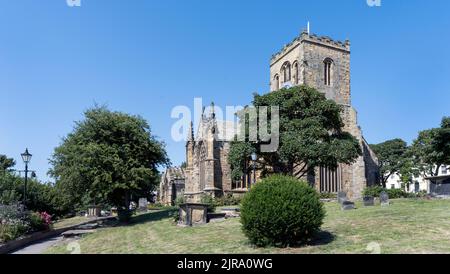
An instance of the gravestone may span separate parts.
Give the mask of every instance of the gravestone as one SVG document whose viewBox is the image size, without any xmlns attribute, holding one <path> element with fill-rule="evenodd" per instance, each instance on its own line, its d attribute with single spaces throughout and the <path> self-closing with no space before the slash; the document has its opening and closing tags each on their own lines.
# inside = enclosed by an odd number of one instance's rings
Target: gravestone
<svg viewBox="0 0 450 274">
<path fill-rule="evenodd" d="M 140 198 L 139 201 L 139 205 L 138 210 L 142 212 L 147 212 L 148 208 L 148 202 L 147 198 Z"/>
<path fill-rule="evenodd" d="M 363 196 L 363 200 L 364 206 L 374 206 L 375 204 L 375 202 L 374 197 L 365 196 L 364 198 Z"/>
<path fill-rule="evenodd" d="M 389 206 L 390 204 L 389 200 L 389 196 L 384 190 L 380 195 L 380 201 L 382 206 Z"/>
<path fill-rule="evenodd" d="M 101 208 L 98 206 L 92 205 L 88 207 L 87 214 L 88 217 L 100 217 L 101 215 Z"/>
<path fill-rule="evenodd" d="M 179 207 L 179 220 L 178 225 L 181 226 L 192 226 L 206 224 L 208 221 L 208 204 L 186 203 L 185 204 L 181 204 Z"/>
<path fill-rule="evenodd" d="M 355 208 L 355 203 L 350 201 L 344 201 L 341 205 L 342 210 L 346 211 L 349 210 L 354 210 Z"/>
<path fill-rule="evenodd" d="M 346 192 L 339 192 L 338 195 L 338 203 L 342 205 L 345 201 L 348 201 L 347 194 Z"/>
</svg>

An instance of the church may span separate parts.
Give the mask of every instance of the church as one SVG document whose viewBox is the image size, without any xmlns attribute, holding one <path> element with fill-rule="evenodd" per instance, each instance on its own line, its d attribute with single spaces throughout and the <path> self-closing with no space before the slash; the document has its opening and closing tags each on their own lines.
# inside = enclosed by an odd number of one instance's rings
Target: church
<svg viewBox="0 0 450 274">
<path fill-rule="evenodd" d="M 363 153 L 352 165 L 340 164 L 337 170 L 331 170 L 325 167 L 317 168 L 314 176 L 308 176 L 308 182 L 321 193 L 331 193 L 346 192 L 350 199 L 361 199 L 364 188 L 376 184 L 379 174 L 376 156 L 370 148 L 363 135 L 357 120 L 357 112 L 351 105 L 350 64 L 350 41 L 336 41 L 328 37 L 321 37 L 304 31 L 290 43 L 284 46 L 282 50 L 271 57 L 270 62 L 270 92 L 276 92 L 282 88 L 287 88 L 298 85 L 306 85 L 312 87 L 325 94 L 326 98 L 334 101 L 343 107 L 342 117 L 345 124 L 344 131 L 348 132 L 359 140 Z M 189 201 L 197 203 L 202 195 L 207 194 L 214 196 L 220 196 L 229 194 L 240 195 L 247 192 L 253 179 L 258 174 L 248 174 L 238 181 L 232 180 L 231 169 L 227 161 L 230 148 L 230 143 L 222 138 L 217 138 L 220 134 L 225 134 L 227 127 L 227 122 L 217 120 L 213 112 L 202 115 L 197 134 L 194 134 L 192 124 L 186 147 L 185 190 L 184 196 Z"/>
</svg>

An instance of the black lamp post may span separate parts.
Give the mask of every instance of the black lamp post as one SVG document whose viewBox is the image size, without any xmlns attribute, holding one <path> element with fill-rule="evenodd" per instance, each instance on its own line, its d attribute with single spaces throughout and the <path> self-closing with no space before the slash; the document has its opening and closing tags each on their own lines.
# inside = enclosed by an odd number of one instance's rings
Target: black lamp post
<svg viewBox="0 0 450 274">
<path fill-rule="evenodd" d="M 256 153 L 252 153 L 251 157 L 253 162 L 253 184 L 256 184 L 256 167 L 257 155 Z"/>
<path fill-rule="evenodd" d="M 25 152 L 21 154 L 21 156 L 25 164 L 25 176 L 24 193 L 23 202 L 25 206 L 25 204 L 27 199 L 26 194 L 27 190 L 28 174 L 28 165 L 31 160 L 32 156 L 29 152 L 27 148 Z"/>
</svg>

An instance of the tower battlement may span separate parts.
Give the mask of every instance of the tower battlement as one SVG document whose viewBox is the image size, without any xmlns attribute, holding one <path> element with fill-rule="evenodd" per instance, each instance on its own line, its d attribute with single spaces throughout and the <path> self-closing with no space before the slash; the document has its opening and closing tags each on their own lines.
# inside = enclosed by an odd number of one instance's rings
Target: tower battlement
<svg viewBox="0 0 450 274">
<path fill-rule="evenodd" d="M 335 40 L 327 36 L 319 36 L 315 34 L 310 34 L 305 30 L 297 37 L 291 42 L 287 44 L 278 52 L 272 55 L 270 61 L 271 61 L 271 65 L 297 47 L 303 43 L 311 43 L 344 51 L 350 52 L 350 41 L 348 40 L 343 41 Z"/>
</svg>

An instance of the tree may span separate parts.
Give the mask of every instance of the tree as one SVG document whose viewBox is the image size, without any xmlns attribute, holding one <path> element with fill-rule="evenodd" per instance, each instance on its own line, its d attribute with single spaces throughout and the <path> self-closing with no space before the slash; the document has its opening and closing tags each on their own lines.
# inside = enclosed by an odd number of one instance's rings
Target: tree
<svg viewBox="0 0 450 274">
<path fill-rule="evenodd" d="M 64 138 L 62 144 L 56 148 L 50 162 L 52 166 L 49 174 L 56 179 L 56 186 L 65 201 L 73 205 L 83 206 L 87 203 L 94 204 L 104 204 L 116 206 L 127 211 L 132 197 L 136 198 L 148 196 L 158 183 L 159 179 L 158 167 L 170 165 L 163 143 L 157 140 L 151 133 L 149 124 L 143 118 L 118 112 L 113 112 L 104 107 L 96 107 L 86 111 L 84 120 L 76 123 L 74 131 Z"/>
<path fill-rule="evenodd" d="M 233 177 L 236 181 L 245 173 L 249 172 L 250 168 L 248 161 L 253 151 L 259 155 L 258 168 L 262 170 L 263 174 L 272 173 L 282 173 L 300 178 L 308 174 L 313 174 L 316 167 L 325 166 L 336 169 L 339 163 L 352 164 L 362 152 L 358 140 L 350 134 L 343 131 L 343 122 L 341 118 L 342 107 L 331 100 L 327 100 L 323 94 L 312 88 L 303 85 L 270 93 L 262 96 L 255 94 L 253 104 L 256 109 L 263 107 L 279 106 L 279 134 L 280 138 L 279 147 L 276 152 L 261 152 L 261 146 L 265 142 L 250 142 L 248 124 L 250 117 L 245 112 L 239 113 L 240 120 L 247 122 L 241 124 L 245 127 L 245 140 L 232 142 L 228 160 L 231 164 Z M 272 123 L 269 118 L 268 124 Z"/>
<path fill-rule="evenodd" d="M 443 117 L 440 128 L 435 128 L 419 132 L 419 137 L 412 143 L 411 152 L 415 165 L 424 176 L 437 176 L 439 173 L 439 169 L 444 165 L 450 165 L 450 117 Z"/>
<path fill-rule="evenodd" d="M 5 155 L 0 155 L 0 171 L 4 171 L 9 169 L 14 166 L 15 166 L 15 162 L 14 159 L 9 158 Z"/>
<path fill-rule="evenodd" d="M 388 179 L 393 175 L 401 170 L 405 163 L 408 157 L 407 156 L 408 147 L 406 142 L 401 139 L 394 139 L 375 145 L 371 145 L 372 150 L 374 151 L 378 158 L 380 174 L 380 184 L 385 188 Z"/>
</svg>

